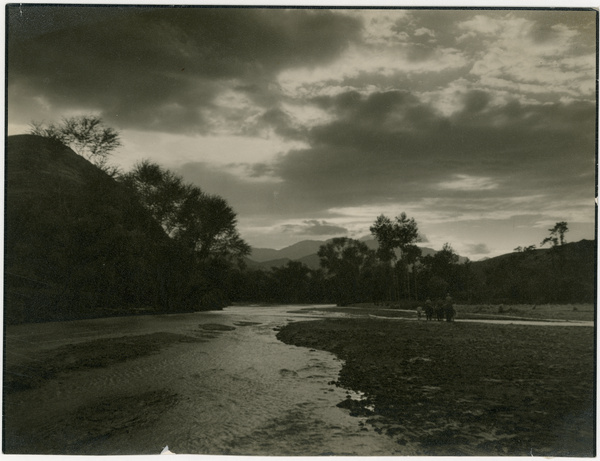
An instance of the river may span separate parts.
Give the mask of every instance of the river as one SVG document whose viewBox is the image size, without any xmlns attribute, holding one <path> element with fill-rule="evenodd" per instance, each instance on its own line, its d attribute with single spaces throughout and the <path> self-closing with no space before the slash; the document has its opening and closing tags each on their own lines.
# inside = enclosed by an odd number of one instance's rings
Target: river
<svg viewBox="0 0 600 461">
<path fill-rule="evenodd" d="M 347 392 L 329 383 L 337 378 L 342 363 L 330 353 L 287 345 L 276 340 L 276 329 L 291 321 L 319 316 L 314 313 L 301 315 L 294 306 L 255 307 L 231 307 L 217 312 L 113 318 L 12 326 L 5 329 L 6 362 L 32 360 L 58 347 L 101 339 L 165 332 L 200 337 L 203 342 L 179 343 L 163 348 L 159 353 L 100 368 L 89 368 L 62 373 L 39 387 L 14 393 L 5 400 L 5 451 L 17 453 L 96 455 L 109 454 L 157 454 L 167 445 L 172 452 L 188 454 L 275 455 L 400 455 L 402 447 L 366 426 L 363 418 L 353 417 L 335 405 L 347 397 Z M 219 325 L 234 327 L 229 330 L 214 330 Z"/>
<path fill-rule="evenodd" d="M 4 453 L 96 455 L 158 454 L 166 445 L 174 453 L 216 455 L 272 455 L 283 456 L 344 455 L 377 456 L 410 454 L 410 447 L 398 445 L 390 438 L 377 432 L 360 417 L 354 417 L 336 405 L 347 397 L 360 398 L 332 384 L 343 364 L 331 353 L 286 345 L 276 339 L 277 329 L 291 321 L 347 315 L 333 312 L 301 311 L 299 306 L 233 306 L 220 311 L 183 314 L 136 316 L 9 326 L 5 328 L 5 368 L 15 364 L 48 360 L 55 352 L 71 347 L 70 351 L 95 341 L 110 345 L 125 338 L 133 340 L 149 335 L 159 341 L 167 334 L 182 336 L 193 340 L 170 342 L 156 352 L 101 367 L 88 366 L 73 370 L 62 371 L 35 388 L 9 393 L 4 400 Z M 68 354 L 62 361 L 77 360 Z M 416 321 L 412 319 L 389 318 L 398 321 Z M 564 323 L 540 323 L 549 326 Z"/>
</svg>

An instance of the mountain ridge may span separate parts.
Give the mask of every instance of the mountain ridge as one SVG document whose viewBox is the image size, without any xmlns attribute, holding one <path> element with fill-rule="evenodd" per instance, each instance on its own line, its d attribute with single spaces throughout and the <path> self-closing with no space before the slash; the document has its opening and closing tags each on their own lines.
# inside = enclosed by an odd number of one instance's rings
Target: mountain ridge
<svg viewBox="0 0 600 461">
<path fill-rule="evenodd" d="M 332 241 L 333 239 L 325 240 L 303 240 L 278 250 L 267 248 L 253 248 L 249 256 L 245 259 L 248 267 L 252 268 L 268 270 L 272 267 L 281 267 L 285 265 L 290 261 L 299 261 L 305 264 L 311 269 L 319 269 L 319 260 L 317 253 L 320 247 Z M 365 236 L 359 239 L 374 251 L 379 247 L 376 239 Z M 420 247 L 422 252 L 422 256 L 433 255 L 439 251 L 428 247 Z M 459 256 L 459 262 L 465 262 L 467 258 Z M 399 256 L 399 250 L 396 255 Z"/>
</svg>

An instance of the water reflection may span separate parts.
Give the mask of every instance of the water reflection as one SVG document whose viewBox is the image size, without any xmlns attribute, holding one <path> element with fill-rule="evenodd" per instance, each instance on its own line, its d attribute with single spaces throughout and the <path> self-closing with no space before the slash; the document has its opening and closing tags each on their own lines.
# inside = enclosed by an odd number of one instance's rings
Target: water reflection
<svg viewBox="0 0 600 461">
<path fill-rule="evenodd" d="M 104 319 L 7 327 L 7 360 L 21 360 L 66 344 L 84 343 L 91 340 L 165 332 L 200 338 L 203 342 L 181 343 L 167 347 L 158 353 L 102 368 L 88 369 L 63 374 L 38 388 L 8 395 L 5 416 L 7 444 L 10 452 L 61 454 L 158 454 L 166 444 L 174 453 L 253 455 L 383 455 L 400 454 L 400 447 L 387 437 L 366 429 L 359 418 L 349 416 L 348 411 L 336 407 L 349 393 L 328 383 L 337 378 L 342 363 L 330 353 L 286 345 L 275 339 L 276 330 L 288 322 L 323 316 L 313 313 L 306 315 L 290 312 L 299 308 L 289 306 L 257 307 L 238 306 L 217 312 Z"/>
</svg>

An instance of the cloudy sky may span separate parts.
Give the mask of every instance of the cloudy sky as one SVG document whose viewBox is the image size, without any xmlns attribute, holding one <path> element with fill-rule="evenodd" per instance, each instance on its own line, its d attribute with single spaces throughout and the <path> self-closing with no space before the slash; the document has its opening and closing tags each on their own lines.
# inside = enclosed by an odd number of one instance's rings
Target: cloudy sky
<svg viewBox="0 0 600 461">
<path fill-rule="evenodd" d="M 438 249 L 448 241 L 459 254 L 478 260 L 541 242 L 555 222 L 568 221 L 568 242 L 595 237 L 596 12 L 587 10 L 312 9 L 210 8 L 55 7 L 22 5 L 8 11 L 8 134 L 25 133 L 31 120 L 51 122 L 76 114 L 97 114 L 122 133 L 123 146 L 111 160 L 126 170 L 142 159 L 150 159 L 174 171 L 206 191 L 224 196 L 238 213 L 240 234 L 253 246 L 278 248 L 306 239 L 322 240 L 337 236 L 363 237 L 379 213 L 392 217 L 404 212 L 416 219 L 427 246 Z"/>
</svg>

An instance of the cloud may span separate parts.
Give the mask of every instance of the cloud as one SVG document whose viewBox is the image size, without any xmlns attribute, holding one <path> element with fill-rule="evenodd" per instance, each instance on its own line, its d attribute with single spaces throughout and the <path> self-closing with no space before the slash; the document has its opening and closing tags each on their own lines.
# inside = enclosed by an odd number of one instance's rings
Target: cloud
<svg viewBox="0 0 600 461">
<path fill-rule="evenodd" d="M 419 220 L 433 245 L 473 231 L 475 222 L 497 229 L 498 223 L 520 214 L 537 214 L 536 222 L 568 220 L 588 225 L 594 222 L 596 98 L 596 12 L 571 10 L 319 9 L 133 7 L 105 7 L 21 5 L 8 7 L 8 119 L 11 132 L 33 120 L 47 120 L 83 112 L 96 112 L 123 133 L 124 147 L 113 157 L 127 167 L 144 156 L 175 170 L 208 192 L 220 194 L 232 204 L 249 234 L 258 239 L 263 232 L 277 233 L 281 243 L 299 233 L 345 231 L 350 235 L 363 235 L 374 218 L 382 212 L 394 216 L 405 211 Z M 453 235 L 446 233 L 457 222 Z"/>
<path fill-rule="evenodd" d="M 280 184 L 272 181 L 258 181 L 254 178 L 245 178 L 239 174 L 239 170 L 236 165 L 222 166 L 201 162 L 185 163 L 174 170 L 177 174 L 181 175 L 186 182 L 200 186 L 203 191 L 221 196 L 226 199 L 238 215 L 244 215 L 258 217 L 269 215 L 285 214 L 285 204 L 279 199 L 280 189 Z"/>
<path fill-rule="evenodd" d="M 474 177 L 469 175 L 459 174 L 454 174 L 452 179 L 448 181 L 439 182 L 438 186 L 440 189 L 468 191 L 478 191 L 494 189 L 498 188 L 498 184 L 488 177 Z"/>
<path fill-rule="evenodd" d="M 477 244 L 466 244 L 465 246 L 468 254 L 473 255 L 484 255 L 492 253 L 485 243 L 479 243 Z"/>
<path fill-rule="evenodd" d="M 431 37 L 435 37 L 435 32 L 429 29 L 423 27 L 418 29 L 414 31 L 415 36 L 420 36 L 427 35 Z"/>
<path fill-rule="evenodd" d="M 538 105 L 526 105 L 513 101 L 498 107 L 490 107 L 479 102 L 464 105 L 461 110 L 448 117 L 443 116 L 413 94 L 399 90 L 363 96 L 355 92 L 316 100 L 324 109 L 334 114 L 334 122 L 312 128 L 307 139 L 309 147 L 291 150 L 273 163 L 273 171 L 300 200 L 311 201 L 317 208 L 346 207 L 364 203 L 405 202 L 439 195 L 439 188 L 443 189 L 447 198 L 462 199 L 465 193 L 477 191 L 500 201 L 519 195 L 543 195 L 550 201 L 555 200 L 563 202 L 568 194 L 593 196 L 594 177 L 585 175 L 593 170 L 595 109 L 593 104 L 581 102 Z M 485 102 L 485 95 L 479 94 L 477 98 Z"/>
<path fill-rule="evenodd" d="M 300 224 L 284 224 L 280 226 L 283 232 L 287 232 L 300 235 L 310 235 L 317 236 L 348 234 L 348 229 L 329 223 L 324 220 L 321 221 L 317 220 L 305 220 Z"/>
<path fill-rule="evenodd" d="M 316 66 L 330 61 L 342 52 L 360 31 L 358 20 L 324 10 L 295 10 L 228 8 L 118 8 L 119 14 L 111 7 L 79 7 L 59 8 L 22 5 L 8 8 L 11 21 L 8 46 L 9 102 L 17 111 L 16 101 L 42 95 L 51 106 L 60 111 L 75 108 L 98 111 L 109 121 L 118 122 L 120 127 L 183 133 L 209 133 L 216 116 L 222 112 L 227 119 L 228 101 L 219 101 L 218 96 L 228 92 L 250 95 L 255 104 L 268 102 L 269 84 L 281 70 L 300 66 Z M 53 26 L 39 26 L 51 16 Z M 254 87 L 254 94 L 241 90 Z"/>
<path fill-rule="evenodd" d="M 489 44 L 474 64 L 470 73 L 485 87 L 500 90 L 509 90 L 516 94 L 542 94 L 565 95 L 593 100 L 595 91 L 590 82 L 595 74 L 596 64 L 595 52 L 581 39 L 586 35 L 580 34 L 579 29 L 560 23 L 549 23 L 547 15 L 541 14 L 534 17 L 518 17 L 512 14 L 508 14 L 503 17 L 481 15 L 458 24 L 459 28 L 475 39 L 486 40 Z M 580 15 L 583 22 L 588 22 L 591 17 Z M 577 64 L 572 60 L 575 55 Z M 561 16 L 553 15 L 555 19 Z"/>
</svg>

